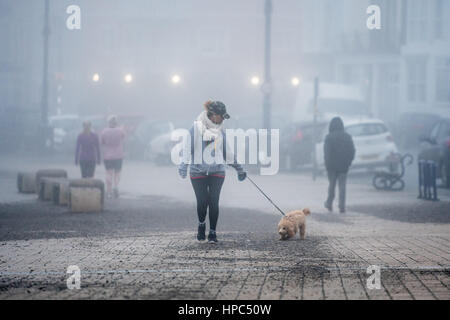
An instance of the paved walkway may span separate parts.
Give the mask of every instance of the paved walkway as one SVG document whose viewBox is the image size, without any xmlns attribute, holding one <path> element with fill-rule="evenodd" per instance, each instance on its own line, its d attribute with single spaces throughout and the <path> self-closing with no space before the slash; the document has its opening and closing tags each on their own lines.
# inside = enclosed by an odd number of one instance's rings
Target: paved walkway
<svg viewBox="0 0 450 320">
<path fill-rule="evenodd" d="M 224 188 L 218 232 L 220 244 L 198 243 L 195 239 L 195 209 L 191 187 L 188 182 L 179 180 L 172 168 L 136 167 L 132 169 L 130 163 L 129 174 L 124 177 L 123 198 L 106 202 L 106 211 L 100 214 L 71 214 L 64 208 L 36 201 L 35 196 L 21 196 L 15 190 L 15 171 L 3 168 L 0 188 L 3 192 L 0 201 L 0 299 L 103 299 L 107 298 L 182 299 L 450 299 L 450 201 L 430 202 L 420 201 L 409 191 L 398 193 L 377 192 L 369 185 L 349 181 L 350 198 L 347 215 L 330 214 L 321 207 L 326 183 L 322 178 L 312 185 L 310 177 L 283 175 L 256 178 L 283 208 L 311 207 L 312 213 L 307 222 L 307 239 L 302 241 L 297 238 L 286 242 L 279 241 L 275 230 L 280 216 L 254 189 L 251 184 L 239 184 L 230 177 Z M 81 272 L 81 289 L 68 290 L 67 285 L 67 267 L 77 265 Z M 373 265 L 381 267 L 380 289 L 369 289 L 367 268 Z M 71 176 L 77 173 L 71 168 Z"/>
<path fill-rule="evenodd" d="M 296 239 L 285 242 L 278 241 L 275 232 L 271 230 L 252 232 L 220 232 L 220 243 L 216 245 L 196 242 L 193 231 L 167 232 L 148 232 L 139 236 L 87 237 L 47 239 L 13 240 L 0 242 L 0 299 L 29 299 L 134 298 L 157 299 L 450 299 L 450 234 L 439 226 L 406 226 L 391 234 L 376 227 L 370 230 L 370 221 L 378 225 L 384 221 L 375 217 L 353 213 L 343 217 L 336 217 L 321 213 L 314 213 L 308 223 L 308 238 L 303 241 Z M 66 281 L 69 276 L 66 272 L 69 265 L 77 265 L 81 271 L 81 290 L 68 290 Z M 367 286 L 367 269 L 371 264 L 381 267 L 381 288 L 369 290 Z M 346 229 L 362 229 L 355 235 L 345 235 Z M 442 232 L 414 234 L 420 228 Z M 278 220 L 277 216 L 261 215 L 262 220 Z"/>
</svg>

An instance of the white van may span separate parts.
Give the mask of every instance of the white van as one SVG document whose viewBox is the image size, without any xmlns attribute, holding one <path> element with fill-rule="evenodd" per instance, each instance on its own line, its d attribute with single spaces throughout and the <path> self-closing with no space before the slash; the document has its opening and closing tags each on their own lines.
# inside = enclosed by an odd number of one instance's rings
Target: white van
<svg viewBox="0 0 450 320">
<path fill-rule="evenodd" d="M 318 121 L 330 121 L 334 116 L 349 117 L 370 117 L 370 112 L 362 92 L 358 87 L 334 83 L 321 82 L 319 85 L 318 106 Z M 293 110 L 293 121 L 297 123 L 313 122 L 314 112 L 314 82 L 305 82 L 299 86 L 296 104 Z"/>
</svg>

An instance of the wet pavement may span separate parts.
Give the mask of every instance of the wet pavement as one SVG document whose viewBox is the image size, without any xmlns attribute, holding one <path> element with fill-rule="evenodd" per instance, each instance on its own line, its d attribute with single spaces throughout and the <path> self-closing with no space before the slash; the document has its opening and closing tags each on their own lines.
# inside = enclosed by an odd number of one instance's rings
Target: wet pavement
<svg viewBox="0 0 450 320">
<path fill-rule="evenodd" d="M 0 189 L 4 191 L 0 199 L 0 299 L 226 299 L 450 299 L 450 204 L 443 189 L 441 202 L 426 202 L 417 199 L 413 189 L 394 193 L 376 191 L 369 185 L 362 184 L 360 177 L 349 180 L 348 214 L 328 213 L 322 206 L 326 184 L 324 177 L 313 183 L 307 174 L 281 174 L 271 177 L 258 176 L 254 178 L 283 210 L 310 207 L 312 212 L 307 221 L 307 238 L 303 241 L 297 238 L 284 242 L 277 240 L 276 227 L 281 215 L 247 182 L 238 183 L 234 171 L 229 171 L 222 195 L 218 231 L 219 244 L 200 243 L 195 239 L 196 215 L 192 189 L 188 181 L 179 179 L 173 167 L 154 167 L 146 163 L 130 163 L 125 167 L 120 199 L 107 201 L 105 211 L 97 214 L 72 214 L 65 208 L 36 200 L 36 195 L 19 195 L 16 190 L 15 175 L 18 168 L 34 169 L 32 164 L 3 162 L 0 167 Z M 81 288 L 72 290 L 67 288 L 67 267 L 77 265 L 81 272 Z M 373 265 L 381 267 L 380 289 L 370 289 L 367 268 Z M 79 173 L 76 168 L 50 163 L 51 167 L 65 167 L 73 177 Z M 103 168 L 96 173 L 101 177 Z"/>
</svg>

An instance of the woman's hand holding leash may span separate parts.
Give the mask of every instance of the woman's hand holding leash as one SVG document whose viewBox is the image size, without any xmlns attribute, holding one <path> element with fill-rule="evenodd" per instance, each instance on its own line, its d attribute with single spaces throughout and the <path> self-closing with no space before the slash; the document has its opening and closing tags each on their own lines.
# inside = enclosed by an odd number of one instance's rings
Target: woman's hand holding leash
<svg viewBox="0 0 450 320">
<path fill-rule="evenodd" d="M 186 178 L 187 174 L 187 170 L 179 169 L 178 172 L 181 178 L 184 179 Z"/>
</svg>

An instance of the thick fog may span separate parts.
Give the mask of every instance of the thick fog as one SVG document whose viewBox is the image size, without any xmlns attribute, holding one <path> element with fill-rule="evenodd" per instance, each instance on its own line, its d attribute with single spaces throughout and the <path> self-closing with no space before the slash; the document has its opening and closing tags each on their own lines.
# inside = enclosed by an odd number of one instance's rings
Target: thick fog
<svg viewBox="0 0 450 320">
<path fill-rule="evenodd" d="M 415 299 L 450 300 L 450 0 L 0 0 L 0 299 L 82 299 L 259 300 L 254 303 L 191 303 L 157 304 L 165 314 L 200 316 L 258 314 L 275 299 L 293 300 L 297 313 L 299 299 Z M 289 309 L 273 306 L 272 315 Z"/>
<path fill-rule="evenodd" d="M 392 132 L 397 143 L 401 144 L 405 141 L 403 115 L 416 112 L 427 123 L 422 133 L 426 134 L 436 116 L 450 116 L 450 3 L 441 0 L 425 1 L 380 0 L 376 1 L 346 0 L 273 0 L 269 18 L 264 6 L 271 1 L 141 0 L 51 1 L 0 0 L 0 131 L 2 152 L 40 150 L 44 140 L 51 150 L 60 148 L 63 143 L 72 153 L 75 141 L 66 138 L 81 130 L 82 120 L 90 119 L 96 131 L 103 128 L 107 115 L 116 114 L 133 133 L 143 121 L 158 121 L 170 129 L 182 127 L 187 129 L 202 110 L 203 103 L 208 99 L 224 101 L 231 118 L 226 127 L 264 128 L 264 116 L 271 118 L 271 127 L 281 129 L 280 135 L 289 134 L 290 125 L 313 121 L 314 80 L 319 79 L 318 120 L 328 121 L 327 115 L 372 117 L 383 120 Z M 418 147 L 420 142 L 414 141 L 399 147 Z M 270 109 L 264 108 L 264 93 L 270 102 Z M 266 33 L 266 20 L 270 19 L 270 30 Z M 375 5 L 380 11 L 371 11 L 370 5 Z"/>
</svg>

